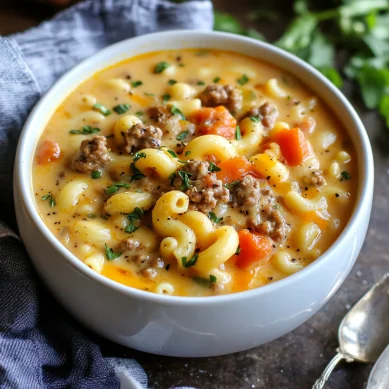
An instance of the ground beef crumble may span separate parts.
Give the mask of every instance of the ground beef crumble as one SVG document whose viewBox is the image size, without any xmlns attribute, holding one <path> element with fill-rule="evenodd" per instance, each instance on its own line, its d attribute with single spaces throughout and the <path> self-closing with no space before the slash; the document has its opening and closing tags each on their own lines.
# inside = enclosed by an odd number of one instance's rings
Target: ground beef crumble
<svg viewBox="0 0 389 389">
<path fill-rule="evenodd" d="M 209 171 L 210 163 L 206 161 L 190 161 L 180 170 L 189 174 L 189 188 L 183 190 L 185 194 L 187 194 L 190 200 L 189 210 L 198 210 L 204 213 L 207 213 L 216 207 L 219 201 L 227 203 L 229 201 L 230 197 L 229 189 L 224 186 L 222 181 L 217 179 L 217 177 L 215 173 Z M 171 184 L 177 189 L 182 190 L 183 181 L 178 172 L 177 172 Z"/>
<path fill-rule="evenodd" d="M 241 209 L 248 217 L 248 227 L 254 231 L 266 234 L 276 242 L 280 242 L 284 241 L 289 229 L 276 202 L 276 199 L 270 186 L 263 180 L 257 179 L 248 174 L 236 185 L 231 190 L 231 199 L 232 207 Z"/>
<path fill-rule="evenodd" d="M 123 133 L 122 132 L 123 140 L 122 150 L 130 154 L 138 151 L 145 148 L 159 148 L 161 145 L 161 140 L 163 135 L 163 131 L 159 128 L 151 125 L 146 125 L 139 123 L 134 125 Z"/>
<path fill-rule="evenodd" d="M 322 173 L 324 173 L 320 170 L 314 170 L 316 171 L 312 171 L 310 175 L 304 176 L 303 180 L 305 184 L 306 184 L 309 186 L 318 187 L 322 186 L 326 184 L 326 182 Z"/>
<path fill-rule="evenodd" d="M 80 145 L 80 151 L 78 155 L 74 160 L 72 165 L 75 170 L 82 173 L 90 173 L 93 171 L 101 169 L 105 164 L 111 160 L 106 146 L 108 142 L 104 136 L 93 136 L 92 138 L 82 141 Z"/>
<path fill-rule="evenodd" d="M 270 129 L 274 127 L 277 118 L 278 118 L 279 114 L 277 109 L 274 105 L 267 102 L 266 102 L 261 105 L 261 106 L 250 109 L 244 116 L 245 117 L 256 117 L 260 119 L 263 126 L 268 128 Z"/>
<path fill-rule="evenodd" d="M 234 112 L 239 111 L 242 107 L 242 94 L 240 90 L 230 85 L 209 84 L 199 95 L 201 101 L 203 106 L 210 107 L 214 107 L 222 105 L 226 107 L 230 111 Z"/>
</svg>

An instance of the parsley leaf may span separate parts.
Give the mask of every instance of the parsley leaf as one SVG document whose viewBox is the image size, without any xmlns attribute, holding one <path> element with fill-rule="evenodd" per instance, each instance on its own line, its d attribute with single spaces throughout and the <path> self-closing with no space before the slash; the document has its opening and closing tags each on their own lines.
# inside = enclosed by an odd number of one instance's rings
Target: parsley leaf
<svg viewBox="0 0 389 389">
<path fill-rule="evenodd" d="M 177 81 L 173 79 L 169 79 L 168 83 L 169 85 L 173 85 L 177 83 Z"/>
<path fill-rule="evenodd" d="M 210 288 L 212 287 L 212 284 L 216 283 L 217 279 L 216 276 L 212 275 L 210 275 L 209 279 L 208 279 L 201 277 L 198 276 L 192 277 L 193 281 L 203 287 Z"/>
<path fill-rule="evenodd" d="M 239 180 L 223 185 L 227 188 L 230 189 L 234 187 L 236 185 L 240 183 L 240 180 Z"/>
<path fill-rule="evenodd" d="M 242 139 L 240 127 L 238 124 L 236 127 L 235 134 L 235 138 L 236 140 L 240 140 Z"/>
<path fill-rule="evenodd" d="M 207 84 L 203 81 L 199 81 L 198 80 L 197 85 L 204 85 Z"/>
<path fill-rule="evenodd" d="M 131 105 L 129 104 L 120 104 L 115 106 L 114 105 L 113 110 L 118 114 L 123 114 L 127 112 L 131 107 Z"/>
<path fill-rule="evenodd" d="M 170 100 L 171 96 L 167 93 L 166 93 L 162 95 L 162 99 L 164 103 L 168 102 Z"/>
<path fill-rule="evenodd" d="M 187 130 L 185 131 L 183 131 L 177 135 L 176 140 L 177 140 L 181 141 L 185 139 L 189 133 L 189 131 Z"/>
<path fill-rule="evenodd" d="M 183 114 L 179 108 L 174 105 L 171 108 L 171 110 L 172 114 L 177 115 L 179 115 L 180 116 L 182 120 L 186 120 L 186 118 L 184 114 Z"/>
<path fill-rule="evenodd" d="M 341 180 L 349 180 L 351 179 L 351 175 L 348 173 L 350 172 L 344 171 L 342 173 L 341 171 L 341 176 L 342 176 Z"/>
<path fill-rule="evenodd" d="M 218 218 L 214 212 L 209 212 L 209 219 L 213 221 L 216 224 L 220 223 L 223 219 L 223 217 Z"/>
<path fill-rule="evenodd" d="M 213 275 L 210 275 L 210 282 L 212 283 L 216 283 L 217 279 L 217 277 Z"/>
<path fill-rule="evenodd" d="M 237 83 L 242 86 L 249 82 L 249 77 L 248 79 L 247 75 L 243 74 L 238 80 L 237 78 Z"/>
<path fill-rule="evenodd" d="M 214 83 L 218 83 L 221 79 L 220 77 L 215 77 L 213 80 Z"/>
<path fill-rule="evenodd" d="M 137 221 L 139 221 L 144 214 L 144 211 L 140 208 L 136 207 L 133 212 L 129 213 L 127 217 L 128 218 L 130 222 L 128 226 L 127 226 L 125 230 L 127 233 L 131 233 L 137 230 L 140 227 L 135 226 L 134 222 Z"/>
<path fill-rule="evenodd" d="M 133 88 L 136 88 L 144 84 L 143 83 L 141 80 L 136 80 L 138 81 L 133 81 L 131 84 Z"/>
<path fill-rule="evenodd" d="M 105 251 L 107 259 L 111 261 L 116 259 L 121 256 L 122 253 L 115 253 L 111 247 L 110 249 L 106 243 L 105 246 Z"/>
<path fill-rule="evenodd" d="M 96 171 L 92 171 L 91 175 L 92 179 L 97 179 L 101 177 L 102 175 L 102 171 L 100 170 L 94 170 Z"/>
<path fill-rule="evenodd" d="M 166 69 L 171 66 L 168 62 L 162 61 L 157 64 L 154 69 L 154 73 L 158 74 L 163 72 Z"/>
<path fill-rule="evenodd" d="M 48 194 L 43 196 L 42 195 L 41 200 L 45 201 L 48 200 L 49 202 L 50 207 L 54 207 L 55 206 L 55 202 L 54 197 L 50 194 Z"/>
<path fill-rule="evenodd" d="M 98 128 L 93 128 L 90 126 L 83 126 L 81 130 L 70 130 L 69 133 L 72 134 L 79 134 L 86 135 L 96 133 L 102 131 Z"/>
<path fill-rule="evenodd" d="M 216 172 L 221 171 L 221 168 L 219 167 L 214 163 L 210 161 L 209 164 L 209 171 L 212 172 Z"/>
<path fill-rule="evenodd" d="M 251 121 L 256 123 L 260 122 L 260 119 L 259 118 L 255 116 L 251 116 L 250 119 Z"/>
<path fill-rule="evenodd" d="M 101 114 L 105 116 L 109 116 L 112 112 L 110 110 L 100 103 L 96 103 L 95 105 L 94 103 L 93 109 L 100 112 Z"/>
<path fill-rule="evenodd" d="M 130 185 L 126 183 L 122 182 L 117 182 L 113 184 L 112 185 L 107 187 L 105 191 L 106 194 L 111 194 L 116 193 L 121 187 L 128 188 L 126 189 L 130 188 Z"/>
<path fill-rule="evenodd" d="M 191 151 L 186 151 L 185 154 L 185 156 L 187 156 L 191 154 Z"/>
<path fill-rule="evenodd" d="M 238 248 L 236 250 L 235 255 L 239 255 L 241 251 L 241 247 L 239 245 Z"/>
<path fill-rule="evenodd" d="M 190 185 L 189 181 L 189 177 L 193 174 L 182 170 L 180 170 L 177 172 L 179 176 L 182 180 L 182 185 L 181 183 L 180 190 L 182 191 L 186 191 L 188 188 L 189 190 Z"/>
<path fill-rule="evenodd" d="M 189 261 L 186 256 L 182 257 L 182 265 L 184 268 L 188 268 L 194 266 L 196 264 L 198 256 L 197 252 Z"/>
<path fill-rule="evenodd" d="M 138 160 L 142 158 L 146 158 L 146 153 L 142 152 L 136 152 L 134 156 L 133 161 L 134 163 L 138 161 Z"/>
<path fill-rule="evenodd" d="M 130 168 L 133 174 L 131 177 L 131 182 L 136 181 L 134 180 L 139 180 L 145 177 L 147 177 L 136 167 L 134 162 L 133 161 L 130 165 Z"/>
</svg>

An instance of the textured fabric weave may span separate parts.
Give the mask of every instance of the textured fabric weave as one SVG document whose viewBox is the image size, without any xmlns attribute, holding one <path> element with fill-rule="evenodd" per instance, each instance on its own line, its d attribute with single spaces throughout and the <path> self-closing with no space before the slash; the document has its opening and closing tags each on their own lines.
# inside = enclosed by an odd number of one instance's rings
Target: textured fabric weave
<svg viewBox="0 0 389 389">
<path fill-rule="evenodd" d="M 0 195 L 0 219 L 7 219 L 12 222 L 14 218 L 12 196 L 12 171 L 17 142 L 22 126 L 33 106 L 41 96 L 62 74 L 85 58 L 107 45 L 132 36 L 160 30 L 186 28 L 211 29 L 213 21 L 211 2 L 206 0 L 191 1 L 180 4 L 159 0 L 89 0 L 76 5 L 37 27 L 23 33 L 8 37 L 0 37 L 0 184 L 2 188 Z M 55 301 L 37 278 L 21 242 L 5 225 L 0 222 L 0 389 L 86 388 L 147 388 L 147 378 L 141 367 L 134 361 L 110 358 L 104 359 L 97 345 L 89 340 L 85 332 Z"/>
</svg>

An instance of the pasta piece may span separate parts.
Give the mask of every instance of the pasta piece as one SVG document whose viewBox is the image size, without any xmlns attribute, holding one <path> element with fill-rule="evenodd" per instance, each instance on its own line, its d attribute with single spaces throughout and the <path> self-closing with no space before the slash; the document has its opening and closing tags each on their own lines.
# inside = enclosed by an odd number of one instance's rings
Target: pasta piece
<svg viewBox="0 0 389 389">
<path fill-rule="evenodd" d="M 300 213 L 305 213 L 315 211 L 319 211 L 327 209 L 327 201 L 324 196 L 316 200 L 308 200 L 303 197 L 298 193 L 294 191 L 289 191 L 284 197 L 284 202 L 287 208 L 293 212 Z"/>
<path fill-rule="evenodd" d="M 96 220 L 84 221 L 86 220 L 80 220 L 75 222 L 73 226 L 73 231 L 79 239 L 90 244 L 103 244 L 111 239 L 111 233 L 109 228 L 104 227 L 101 223 Z"/>
<path fill-rule="evenodd" d="M 120 92 L 129 93 L 131 89 L 130 85 L 124 80 L 119 78 L 114 78 L 106 81 L 106 85 L 111 88 L 117 92 Z"/>
<path fill-rule="evenodd" d="M 236 152 L 235 148 L 228 140 L 221 136 L 217 135 L 205 135 L 196 138 L 189 142 L 185 149 L 183 154 L 185 159 L 206 160 L 210 159 L 214 157 L 218 161 L 223 161 L 232 158 L 236 156 Z"/>
<path fill-rule="evenodd" d="M 257 152 L 263 136 L 263 127 L 261 122 L 254 122 L 249 118 L 244 118 L 239 124 L 240 129 L 241 133 L 241 139 L 232 141 L 233 146 L 236 148 L 238 154 L 245 156 L 250 156 Z"/>
<path fill-rule="evenodd" d="M 82 244 L 78 246 L 78 252 L 84 257 L 91 253 L 93 251 L 93 247 L 87 244 Z"/>
<path fill-rule="evenodd" d="M 274 183 L 283 182 L 287 180 L 289 176 L 289 171 L 285 165 L 273 158 L 269 155 L 265 153 L 259 154 L 254 156 L 249 159 L 253 164 L 254 170 L 262 176 L 267 178 L 270 183 Z"/>
<path fill-rule="evenodd" d="M 266 84 L 265 85 L 265 89 L 268 94 L 272 97 L 278 99 L 283 99 L 287 97 L 288 95 L 286 91 L 279 86 L 278 81 L 277 79 L 273 78 L 269 80 L 268 80 Z"/>
<path fill-rule="evenodd" d="M 292 122 L 299 123 L 306 119 L 307 114 L 313 110 L 316 107 L 317 103 L 317 98 L 315 97 L 311 97 L 302 101 L 298 104 L 292 107 L 290 113 L 290 119 Z"/>
<path fill-rule="evenodd" d="M 86 107 L 92 108 L 97 102 L 97 100 L 95 96 L 88 94 L 83 94 L 85 95 L 81 95 L 80 100 L 81 105 L 85 106 Z"/>
<path fill-rule="evenodd" d="M 75 180 L 69 182 L 62 187 L 58 193 L 56 197 L 56 204 L 61 211 L 68 211 L 78 203 L 79 199 L 82 194 L 88 187 L 87 182 L 80 180 Z"/>
<path fill-rule="evenodd" d="M 144 174 L 149 177 L 157 178 L 163 180 L 168 180 L 170 175 L 173 173 L 182 165 L 179 161 L 166 151 L 167 149 L 158 150 L 154 149 L 144 149 L 139 152 L 144 154 L 146 156 L 144 158 L 140 158 L 136 163 L 136 167 Z"/>
<path fill-rule="evenodd" d="M 155 288 L 155 292 L 159 294 L 166 294 L 170 295 L 174 294 L 174 287 L 171 283 L 165 282 L 158 284 Z"/>
<path fill-rule="evenodd" d="M 171 65 L 163 71 L 163 74 L 166 76 L 171 77 L 175 75 L 177 71 L 177 67 L 173 65 Z"/>
<path fill-rule="evenodd" d="M 205 250 L 199 253 L 195 268 L 200 274 L 209 274 L 213 269 L 218 268 L 221 264 L 225 262 L 234 255 L 239 245 L 239 237 L 237 232 L 233 226 L 222 226 L 215 231 L 213 235 L 214 243 Z"/>
<path fill-rule="evenodd" d="M 327 149 L 336 141 L 337 137 L 335 133 L 334 132 L 326 131 L 319 134 L 319 140 L 318 138 L 319 143 L 324 150 Z"/>
<path fill-rule="evenodd" d="M 71 124 L 73 129 L 80 129 L 85 126 L 98 127 L 105 121 L 105 116 L 98 112 L 94 111 L 89 111 L 82 113 L 77 116 L 72 120 L 72 124 Z"/>
<path fill-rule="evenodd" d="M 339 163 L 335 162 L 333 162 L 330 166 L 328 170 L 328 174 L 333 177 L 339 179 L 341 175 Z"/>
<path fill-rule="evenodd" d="M 133 115 L 126 115 L 119 118 L 115 124 L 114 131 L 115 142 L 116 141 L 118 145 L 124 144 L 123 139 L 123 133 L 129 129 L 134 125 L 137 124 L 141 124 L 142 122 L 137 116 Z"/>
<path fill-rule="evenodd" d="M 193 87 L 188 84 L 184 83 L 177 83 L 169 87 L 169 93 L 171 97 L 172 100 L 184 100 L 192 98 L 197 92 Z"/>
<path fill-rule="evenodd" d="M 97 253 L 90 255 L 84 262 L 85 264 L 98 273 L 102 273 L 101 272 L 104 266 L 104 261 L 105 259 L 103 254 L 101 253 Z"/>
<path fill-rule="evenodd" d="M 296 247 L 300 249 L 303 253 L 312 250 L 320 238 L 321 234 L 321 230 L 318 225 L 312 222 L 304 223 L 300 228 L 295 231 L 295 235 Z"/>
<path fill-rule="evenodd" d="M 190 260 L 194 255 L 196 243 L 196 236 L 193 230 L 185 224 L 177 219 L 178 215 L 184 213 L 188 210 L 189 202 L 188 196 L 179 191 L 171 191 L 164 194 L 157 202 L 152 212 L 152 220 L 153 226 L 157 233 L 166 239 L 162 240 L 160 247 L 161 253 L 164 257 L 171 258 L 173 255 L 176 259 L 179 267 L 183 268 L 183 258 Z"/>
<path fill-rule="evenodd" d="M 129 191 L 127 192 L 119 193 L 112 196 L 106 201 L 104 205 L 104 209 L 107 213 L 111 215 L 116 214 L 127 214 L 133 212 L 136 207 L 137 207 L 143 210 L 149 210 L 153 205 L 153 195 L 149 192 L 135 192 Z"/>
<path fill-rule="evenodd" d="M 349 153 L 345 151 L 339 151 L 336 156 L 336 160 L 341 163 L 347 163 L 351 161 L 351 157 Z"/>
<path fill-rule="evenodd" d="M 199 99 L 189 99 L 185 100 L 180 100 L 172 101 L 174 100 L 169 101 L 168 106 L 171 107 L 176 106 L 185 116 L 189 116 L 194 113 L 200 109 L 201 109 L 201 100 Z"/>
<path fill-rule="evenodd" d="M 130 237 L 139 241 L 146 250 L 150 252 L 157 249 L 158 246 L 160 242 L 160 240 L 157 235 L 156 232 L 149 228 L 145 227 L 141 226 L 143 227 L 140 227 L 130 235 Z"/>
<path fill-rule="evenodd" d="M 292 260 L 291 255 L 284 251 L 279 250 L 281 251 L 276 252 L 271 259 L 271 263 L 273 267 L 282 273 L 289 275 L 294 273 L 302 269 L 303 269 L 303 265 L 300 264 L 297 260 L 293 261 Z"/>
</svg>

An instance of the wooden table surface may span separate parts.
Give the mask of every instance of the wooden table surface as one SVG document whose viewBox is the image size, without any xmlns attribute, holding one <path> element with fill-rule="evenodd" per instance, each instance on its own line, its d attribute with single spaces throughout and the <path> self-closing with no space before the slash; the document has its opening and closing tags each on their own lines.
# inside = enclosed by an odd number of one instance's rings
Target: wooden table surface
<svg viewBox="0 0 389 389">
<path fill-rule="evenodd" d="M 330 302 L 310 320 L 296 330 L 273 342 L 251 350 L 230 355 L 212 358 L 184 359 L 156 356 L 135 351 L 115 344 L 91 334 L 91 337 L 101 345 L 104 355 L 136 358 L 147 372 L 151 389 L 165 389 L 175 385 L 193 386 L 202 389 L 233 389 L 248 388 L 271 389 L 310 389 L 313 383 L 334 353 L 337 346 L 337 328 L 342 318 L 348 310 L 364 293 L 367 289 L 385 273 L 389 271 L 389 244 L 387 223 L 389 210 L 389 133 L 376 114 L 363 109 L 359 95 L 352 85 L 346 85 L 344 92 L 359 112 L 368 132 L 373 148 L 375 163 L 375 197 L 369 231 L 360 256 L 350 275 Z M 34 25 L 54 14 L 54 9 L 42 5 L 13 1 L 0 0 L 0 34 L 4 35 L 21 31 Z M 359 364 L 343 365 L 335 371 L 326 387 L 328 389 L 362 389 L 372 366 Z M 238 2 L 226 0 L 214 0 L 216 7 L 233 13 L 241 19 L 256 4 L 257 0 L 242 0 Z M 268 38 L 273 39 L 281 32 L 288 20 L 286 15 L 282 21 L 275 23 L 263 23 L 256 25 Z M 272 6 L 287 15 L 290 11 L 287 0 L 260 1 L 259 3 Z"/>
</svg>

